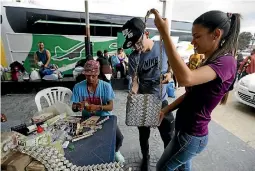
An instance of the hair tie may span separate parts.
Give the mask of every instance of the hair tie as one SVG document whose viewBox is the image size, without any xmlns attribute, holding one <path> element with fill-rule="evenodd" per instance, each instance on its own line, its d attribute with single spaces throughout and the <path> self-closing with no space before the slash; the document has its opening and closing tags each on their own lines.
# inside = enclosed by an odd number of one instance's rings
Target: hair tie
<svg viewBox="0 0 255 171">
<path fill-rule="evenodd" d="M 232 15 L 233 17 L 232 13 L 227 13 L 228 18 L 231 19 L 232 19 Z"/>
</svg>

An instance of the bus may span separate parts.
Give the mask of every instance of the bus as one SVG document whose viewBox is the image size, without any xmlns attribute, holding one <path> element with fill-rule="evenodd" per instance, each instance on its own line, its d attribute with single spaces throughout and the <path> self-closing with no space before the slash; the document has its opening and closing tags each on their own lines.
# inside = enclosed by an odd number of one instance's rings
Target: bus
<svg viewBox="0 0 255 171">
<path fill-rule="evenodd" d="M 32 68 L 36 68 L 34 61 L 34 54 L 38 49 L 38 42 L 43 42 L 46 49 L 50 51 L 51 55 L 51 63 L 57 65 L 60 71 L 66 74 L 71 74 L 76 62 L 85 57 L 85 47 L 84 43 L 85 35 L 85 13 L 77 11 L 70 11 L 46 9 L 32 4 L 26 4 L 15 2 L 1 4 L 1 56 L 1 65 L 6 66 L 15 61 L 21 62 L 24 61 L 24 66 L 27 72 L 31 72 Z M 108 14 L 98 13 L 89 13 L 90 21 L 90 37 L 93 47 L 93 56 L 96 56 L 96 52 L 99 50 L 108 50 L 110 54 L 115 54 L 118 47 L 122 47 L 124 39 L 121 33 L 121 28 L 123 24 L 134 16 L 128 16 Z M 179 42 L 190 42 L 192 38 L 191 31 L 192 23 L 172 20 L 171 23 L 171 36 L 177 37 Z M 152 37 L 155 38 L 158 36 L 157 30 L 155 27 L 153 19 L 149 18 L 147 25 L 147 29 Z"/>
</svg>

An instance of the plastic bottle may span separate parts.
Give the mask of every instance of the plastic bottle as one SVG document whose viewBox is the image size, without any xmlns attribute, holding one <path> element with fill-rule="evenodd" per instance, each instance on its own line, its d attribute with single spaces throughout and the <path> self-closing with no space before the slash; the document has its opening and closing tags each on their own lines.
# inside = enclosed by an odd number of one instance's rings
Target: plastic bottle
<svg viewBox="0 0 255 171">
<path fill-rule="evenodd" d="M 121 74 L 119 70 L 117 73 L 117 78 L 120 79 L 121 78 Z"/>
</svg>

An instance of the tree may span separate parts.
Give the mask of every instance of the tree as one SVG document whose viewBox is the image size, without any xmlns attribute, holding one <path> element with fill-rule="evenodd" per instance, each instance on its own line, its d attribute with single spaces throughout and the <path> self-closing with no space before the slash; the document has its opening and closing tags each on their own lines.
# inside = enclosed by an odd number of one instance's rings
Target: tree
<svg viewBox="0 0 255 171">
<path fill-rule="evenodd" d="M 246 50 L 244 49 L 248 48 L 249 45 L 253 36 L 252 33 L 248 32 L 244 32 L 240 33 L 238 41 L 238 49 L 241 50 Z"/>
</svg>

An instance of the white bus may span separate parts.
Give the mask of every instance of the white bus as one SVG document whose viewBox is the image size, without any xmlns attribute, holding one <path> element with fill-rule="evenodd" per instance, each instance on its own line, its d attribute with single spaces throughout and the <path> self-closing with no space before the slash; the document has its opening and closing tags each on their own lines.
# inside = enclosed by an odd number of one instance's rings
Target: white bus
<svg viewBox="0 0 255 171">
<path fill-rule="evenodd" d="M 1 6 L 1 44 L 2 52 L 1 64 L 7 66 L 14 61 L 24 61 L 24 66 L 29 73 L 34 66 L 33 55 L 37 50 L 37 46 L 38 42 L 44 42 L 45 48 L 49 50 L 52 56 L 51 63 L 58 65 L 61 71 L 67 74 L 71 74 L 71 71 L 77 61 L 85 57 L 85 47 L 84 43 L 85 27 L 85 12 L 44 9 L 33 4 L 13 3 L 2 3 Z M 121 32 L 121 26 L 133 16 L 116 15 L 97 13 L 90 13 L 90 25 L 91 41 L 93 44 L 93 54 L 95 57 L 97 50 L 108 50 L 111 54 L 115 54 L 118 47 L 122 47 L 123 39 Z M 191 31 L 192 23 L 172 20 L 172 26 L 171 35 L 177 37 L 179 41 L 185 41 L 190 42 L 192 38 Z M 153 19 L 148 19 L 148 29 L 152 36 L 157 36 L 157 31 L 155 28 Z"/>
</svg>

